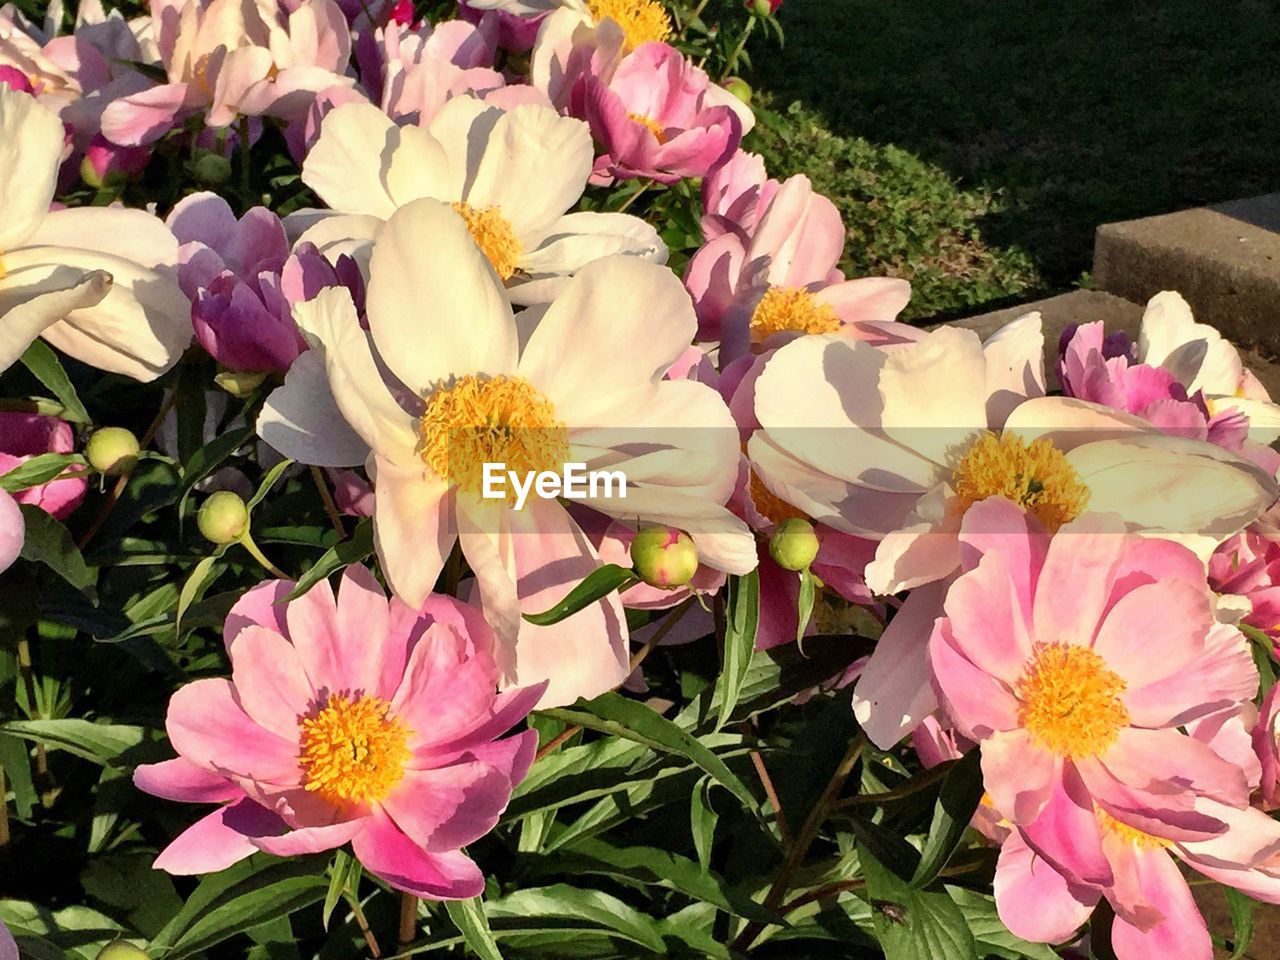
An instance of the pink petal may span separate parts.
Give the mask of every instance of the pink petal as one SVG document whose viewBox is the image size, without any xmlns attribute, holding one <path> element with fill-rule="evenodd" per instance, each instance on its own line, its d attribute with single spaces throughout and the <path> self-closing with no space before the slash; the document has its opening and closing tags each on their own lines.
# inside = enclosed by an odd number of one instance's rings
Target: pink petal
<svg viewBox="0 0 1280 960">
<path fill-rule="evenodd" d="M 437 854 L 429 854 L 416 845 L 380 810 L 366 819 L 364 829 L 352 839 L 353 851 L 364 867 L 394 887 L 425 899 L 466 899 L 477 896 L 484 890 L 484 878 L 476 864 L 460 851 Z"/>
<path fill-rule="evenodd" d="M 1203 654 L 1205 637 L 1214 621 L 1208 585 L 1199 587 L 1180 581 L 1163 581 L 1138 586 L 1117 600 L 1102 621 L 1093 644 L 1094 649 L 1106 662 L 1107 667 L 1121 676 L 1132 690 L 1181 670 Z M 1147 642 L 1135 644 L 1134 637 L 1147 637 Z M 1149 725 L 1142 721 L 1134 721 L 1141 725 Z"/>
<path fill-rule="evenodd" d="M 204 768 L 246 779 L 277 783 L 296 783 L 299 775 L 296 741 L 289 742 L 258 725 L 247 715 L 237 701 L 230 681 L 219 679 L 202 679 L 186 685 L 174 694 L 169 704 L 166 726 L 172 745 L 184 758 Z"/>
<path fill-rule="evenodd" d="M 267 832 L 251 837 L 252 844 L 258 849 L 276 856 L 295 856 L 326 851 L 344 845 L 364 828 L 364 819 L 354 819 L 334 824 L 289 830 L 285 832 Z"/>
<path fill-rule="evenodd" d="M 487 658 L 469 657 L 466 638 L 450 626 L 436 621 L 428 627 L 413 647 L 401 684 L 392 700 L 392 712 L 413 730 L 409 746 L 415 754 L 452 739 L 476 727 L 487 715 L 495 695 L 497 679 L 495 669 Z"/>
<path fill-rule="evenodd" d="M 334 652 L 339 670 L 353 686 L 385 699 L 392 696 L 402 675 L 407 657 L 407 635 L 390 631 L 391 617 L 386 595 L 369 569 L 358 564 L 346 568 L 340 580 L 337 601 L 336 648 Z"/>
<path fill-rule="evenodd" d="M 1139 727 L 1182 726 L 1193 720 L 1252 699 L 1258 690 L 1259 676 L 1247 642 L 1242 634 L 1232 626 L 1219 624 L 1210 627 L 1207 641 L 1201 644 L 1197 655 L 1181 665 L 1172 654 L 1167 661 L 1153 656 L 1149 659 L 1162 661 L 1159 671 L 1164 677 L 1127 692 L 1124 701 L 1133 723 Z"/>
<path fill-rule="evenodd" d="M 960 651 L 961 644 L 955 635 L 955 623 L 947 619 L 940 619 L 935 625 L 928 652 L 934 690 L 945 714 L 959 731 L 972 739 L 983 740 L 998 731 L 1008 731 L 1018 727 L 1018 702 L 1007 685 L 975 665 Z"/>
<path fill-rule="evenodd" d="M 1021 828 L 1024 840 L 1041 856 L 1048 860 L 1068 878 L 1078 883 L 1106 885 L 1112 881 L 1112 869 L 1104 853 L 1100 828 L 1090 797 L 1073 768 L 1068 765 L 1055 785 L 1050 797 L 1035 821 Z"/>
<path fill-rule="evenodd" d="M 983 780 L 995 808 L 1008 819 L 1017 824 L 1030 824 L 1038 818 L 1055 793 L 1061 791 L 1062 762 L 1040 747 L 1025 729 L 998 731 L 981 742 Z"/>
<path fill-rule="evenodd" d="M 181 756 L 171 760 L 138 766 L 133 773 L 134 785 L 146 793 L 173 801 L 196 803 L 218 803 L 244 798 L 244 792 L 239 786 L 224 777 L 196 766 Z"/>
<path fill-rule="evenodd" d="M 949 589 L 944 605 L 951 627 L 951 640 L 957 651 L 985 673 L 1012 686 L 1024 672 L 1033 655 L 1028 618 L 1030 607 L 1024 607 L 1018 595 L 1018 587 L 1008 568 L 1005 556 L 999 552 L 990 552 L 982 557 L 977 568 L 961 576 Z"/>
<path fill-rule="evenodd" d="M 177 875 L 203 874 L 220 871 L 255 853 L 257 848 L 248 840 L 243 828 L 259 829 L 276 820 L 273 814 L 248 799 L 222 807 L 198 821 L 177 837 L 164 849 L 153 863 L 153 867 Z"/>
<path fill-rule="evenodd" d="M 1208 960 L 1213 954 L 1212 941 L 1206 925 L 1176 864 L 1163 850 L 1134 847 L 1132 859 L 1135 881 L 1145 904 L 1163 914 L 1163 920 L 1144 932 L 1118 914 L 1112 926 L 1112 946 L 1119 957 L 1156 958 L 1163 960 Z"/>
<path fill-rule="evenodd" d="M 1038 642 L 1090 645 L 1110 600 L 1117 565 L 1130 538 L 1124 535 L 1123 523 L 1114 514 L 1086 514 L 1079 519 L 1063 526 L 1050 542 L 1039 579 L 1049 588 L 1037 591 L 1034 606 L 1034 632 Z"/>
<path fill-rule="evenodd" d="M 238 633 L 231 643 L 232 679 L 239 704 L 252 720 L 286 741 L 297 742 L 299 721 L 315 703 L 315 694 L 308 680 L 296 648 L 278 634 L 264 627 L 250 626 Z"/>
<path fill-rule="evenodd" d="M 285 620 L 285 608 L 284 599 L 297 586 L 294 581 L 276 580 L 262 582 L 248 590 L 231 609 L 224 622 L 224 643 L 229 650 L 232 641 L 239 632 L 249 626 L 254 625 L 265 627 L 287 638 L 289 634 Z"/>
<path fill-rule="evenodd" d="M 1001 847 L 994 880 L 994 890 L 998 913 L 1002 922 L 1014 935 L 1036 942 L 1061 943 L 1069 940 L 1088 919 L 1100 896 L 1096 889 L 1073 883 L 1027 846 L 1018 833 L 1014 831 Z"/>
<path fill-rule="evenodd" d="M 102 115 L 102 133 L 109 140 L 123 146 L 135 146 L 152 142 L 174 127 L 187 99 L 188 89 L 185 83 L 161 85 L 118 99 L 107 105 Z"/>
</svg>

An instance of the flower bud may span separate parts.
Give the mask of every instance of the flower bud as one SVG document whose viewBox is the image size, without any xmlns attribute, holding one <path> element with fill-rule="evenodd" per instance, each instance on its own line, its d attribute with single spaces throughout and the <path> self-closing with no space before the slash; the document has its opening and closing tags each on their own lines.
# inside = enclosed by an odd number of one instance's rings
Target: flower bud
<svg viewBox="0 0 1280 960">
<path fill-rule="evenodd" d="M 748 5 L 758 17 L 767 17 L 775 14 L 782 4 L 783 0 L 748 0 Z"/>
<path fill-rule="evenodd" d="M 205 185 L 216 186 L 223 184 L 230 178 L 232 171 L 231 163 L 226 157 L 210 152 L 204 152 L 194 162 L 191 168 L 193 174 L 198 181 Z"/>
<path fill-rule="evenodd" d="M 85 455 L 92 467 L 107 476 L 117 476 L 131 471 L 136 463 L 140 449 L 139 441 L 131 431 L 120 427 L 109 427 L 100 429 L 93 433 L 85 447 Z"/>
<path fill-rule="evenodd" d="M 634 569 L 644 582 L 653 586 L 674 588 L 687 584 L 693 577 L 699 566 L 697 550 L 691 538 L 685 533 L 675 528 L 662 526 L 641 528 L 631 543 L 630 556 Z"/>
<path fill-rule="evenodd" d="M 242 372 L 231 370 L 222 370 L 215 375 L 214 380 L 217 386 L 238 399 L 244 399 L 251 395 L 264 381 L 268 375 L 266 371 L 258 372 Z"/>
<path fill-rule="evenodd" d="M 106 186 L 114 189 L 120 187 L 129 179 L 141 173 L 145 168 L 150 158 L 150 149 L 146 147 L 123 147 L 113 144 L 99 133 L 88 148 L 81 164 L 80 173 L 85 183 L 98 190 Z"/>
<path fill-rule="evenodd" d="M 98 952 L 96 960 L 149 960 L 148 955 L 140 948 L 125 940 L 117 939 L 107 944 Z"/>
<path fill-rule="evenodd" d="M 812 524 L 804 518 L 792 517 L 779 524 L 770 540 L 769 551 L 771 557 L 782 569 L 799 572 L 808 569 L 818 554 L 819 542 Z"/>
<path fill-rule="evenodd" d="M 753 91 L 751 87 L 744 79 L 734 77 L 727 80 L 723 85 L 726 91 L 745 104 L 750 104 L 753 95 Z"/>
<path fill-rule="evenodd" d="M 233 543 L 240 539 L 248 529 L 249 517 L 246 505 L 242 498 L 232 491 L 216 491 L 206 499 L 197 516 L 197 525 L 202 535 L 213 544 L 223 545 Z"/>
</svg>

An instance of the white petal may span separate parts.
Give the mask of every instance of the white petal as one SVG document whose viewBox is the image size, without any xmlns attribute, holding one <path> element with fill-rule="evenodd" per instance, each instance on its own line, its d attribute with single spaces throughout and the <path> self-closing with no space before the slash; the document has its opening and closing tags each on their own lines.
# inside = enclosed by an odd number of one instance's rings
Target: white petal
<svg viewBox="0 0 1280 960">
<path fill-rule="evenodd" d="M 556 221 L 536 249 L 525 251 L 519 262 L 520 271 L 528 278 L 512 278 L 507 287 L 514 303 L 527 304 L 550 302 L 565 288 L 567 279 L 592 261 L 613 255 L 628 255 L 661 264 L 667 263 L 668 250 L 655 229 L 643 220 L 628 214 L 582 212 L 567 214 Z"/>
<path fill-rule="evenodd" d="M 178 241 L 162 220 L 146 211 L 116 207 L 80 207 L 49 212 L 27 244 L 91 250 L 126 259 L 152 269 L 177 264 Z"/>
<path fill-rule="evenodd" d="M 399 207 L 420 197 L 439 197 L 447 184 L 447 162 L 443 149 L 428 132 L 414 126 L 400 127 L 372 104 L 353 103 L 340 106 L 324 117 L 320 136 L 302 164 L 302 178 L 332 209 L 343 213 L 364 214 L 386 219 Z"/>
<path fill-rule="evenodd" d="M 366 304 L 370 327 L 380 357 L 409 388 L 421 393 L 452 375 L 510 373 L 515 367 L 517 352 L 516 326 L 504 289 L 486 257 L 476 247 L 462 219 L 447 206 L 432 200 L 419 200 L 401 209 L 390 219 L 378 237 L 371 262 L 371 276 Z"/>
<path fill-rule="evenodd" d="M 60 118 L 26 94 L 5 87 L 0 87 L 0 212 L 0 254 L 25 242 L 46 215 L 54 195 L 64 142 L 64 132 Z"/>
<path fill-rule="evenodd" d="M 382 568 L 394 593 L 412 608 L 419 608 L 433 588 L 458 533 L 453 521 L 453 496 L 446 482 L 428 478 L 422 468 L 405 470 L 386 461 L 376 460 L 373 472 L 375 491 L 374 521 L 376 545 Z"/>
<path fill-rule="evenodd" d="M 1013 409 L 1027 399 L 1045 395 L 1044 340 L 1041 315 L 1037 312 L 1033 312 L 1002 327 L 983 343 L 983 352 L 986 360 L 987 416 L 990 427 L 998 430 Z"/>
<path fill-rule="evenodd" d="M 651 398 L 661 377 L 690 344 L 697 328 L 690 297 L 677 277 L 666 268 L 631 257 L 613 257 L 593 262 L 582 270 L 548 309 L 531 335 L 520 360 L 519 372 L 545 392 L 569 427 L 614 426 L 621 410 L 634 410 Z"/>
<path fill-rule="evenodd" d="M 427 130 L 440 145 L 447 159 L 447 178 L 443 192 L 437 199 L 452 201 L 462 200 L 475 176 L 485 146 L 495 124 L 503 114 L 502 110 L 470 95 L 454 97 L 447 101 L 428 125 Z"/>
<path fill-rule="evenodd" d="M 309 350 L 299 355 L 286 374 L 284 384 L 271 393 L 258 419 L 257 432 L 264 441 L 280 453 L 301 463 L 333 467 L 350 467 L 364 463 L 369 453 L 369 445 L 347 423 L 332 394 L 320 351 Z"/>
<path fill-rule="evenodd" d="M 111 276 L 101 271 L 77 276 L 69 286 L 42 285 L 37 289 L 27 288 L 22 299 L 8 297 L 2 281 L 0 281 L 0 371 L 5 370 L 20 358 L 33 341 L 73 310 L 95 304 L 106 296 L 111 286 Z"/>
<path fill-rule="evenodd" d="M 1151 298 L 1143 315 L 1139 343 L 1139 355 L 1143 362 L 1166 368 L 1192 393 L 1202 390 L 1210 394 L 1233 394 L 1240 383 L 1244 368 L 1237 352 L 1214 327 L 1195 322 L 1189 305 L 1176 291 L 1164 291 Z"/>
</svg>

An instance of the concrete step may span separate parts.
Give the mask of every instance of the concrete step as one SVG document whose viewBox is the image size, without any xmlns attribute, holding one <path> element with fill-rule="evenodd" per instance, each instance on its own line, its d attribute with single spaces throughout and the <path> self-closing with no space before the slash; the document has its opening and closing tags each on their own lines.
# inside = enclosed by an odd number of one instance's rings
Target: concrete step
<svg viewBox="0 0 1280 960">
<path fill-rule="evenodd" d="M 1257 349 L 1270 357 L 1280 355 L 1280 192 L 1176 213 L 1104 225 L 1097 229 L 1092 280 L 1097 288 L 1141 304 L 1161 290 L 1177 289 L 1189 302 L 1198 320 L 1212 324 L 1239 346 Z"/>
</svg>

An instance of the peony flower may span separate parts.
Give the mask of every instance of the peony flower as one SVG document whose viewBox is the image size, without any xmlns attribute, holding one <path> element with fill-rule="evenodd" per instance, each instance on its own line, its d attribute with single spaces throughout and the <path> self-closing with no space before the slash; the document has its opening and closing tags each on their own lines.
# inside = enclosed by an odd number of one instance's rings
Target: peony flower
<svg viewBox="0 0 1280 960">
<path fill-rule="evenodd" d="M 20 555 L 25 540 L 25 524 L 18 503 L 8 492 L 0 490 L 0 574 L 8 569 Z"/>
<path fill-rule="evenodd" d="M 127 147 L 151 143 L 176 126 L 187 116 L 201 111 L 208 126 L 227 127 L 239 115 L 276 117 L 290 122 L 303 120 L 317 91 L 354 82 L 344 76 L 350 56 L 350 31 L 341 9 L 333 0 L 303 0 L 279 7 L 249 0 L 151 0 L 152 21 L 168 82 L 113 100 L 102 113 L 102 132 L 110 141 Z"/>
<path fill-rule="evenodd" d="M 619 179 L 646 177 L 667 184 L 686 178 L 706 175 L 733 156 L 746 129 L 742 115 L 751 116 L 746 107 L 710 82 L 707 74 L 666 43 L 644 43 L 613 64 L 608 57 L 593 56 L 591 67 L 574 87 L 570 99 L 570 113 L 586 120 L 602 150 L 593 167 L 593 182 L 607 184 Z"/>
<path fill-rule="evenodd" d="M 1259 708 L 1256 721 L 1251 732 L 1252 746 L 1260 764 L 1260 801 L 1263 809 L 1274 810 L 1280 807 L 1280 685 L 1273 685 L 1266 693 Z"/>
<path fill-rule="evenodd" d="M 837 267 L 843 248 L 846 230 L 832 201 L 813 191 L 808 178 L 798 174 L 781 183 L 765 179 L 763 164 L 755 155 L 740 153 L 703 182 L 703 228 L 708 240 L 690 259 L 684 275 L 700 318 L 699 340 L 722 342 L 722 352 L 738 357 L 751 346 L 775 345 L 798 334 L 845 332 L 862 339 L 890 336 L 913 340 L 919 331 L 892 322 L 910 299 L 910 283 L 897 278 L 865 278 L 846 280 Z"/>
<path fill-rule="evenodd" d="M 738 450 L 729 412 L 713 389 L 693 382 L 663 380 L 664 373 L 687 348 L 696 321 L 680 282 L 662 267 L 631 257 L 605 257 L 580 270 L 552 305 L 516 320 L 491 263 L 474 244 L 463 220 L 442 203 L 424 198 L 393 212 L 373 248 L 367 304 L 370 338 L 365 337 L 346 292 L 330 290 L 296 312 L 314 348 L 293 364 L 283 388 L 270 397 L 257 429 L 276 450 L 303 462 L 333 467 L 367 462 L 375 487 L 375 540 L 383 569 L 397 595 L 413 606 L 430 592 L 456 540 L 474 573 L 488 618 L 503 639 L 497 655 L 504 685 L 551 680 L 545 702 L 564 703 L 614 687 L 626 677 L 625 628 L 618 599 L 612 596 L 551 627 L 534 627 L 521 616 L 548 608 L 599 564 L 595 551 L 559 501 L 532 497 L 518 510 L 513 500 L 482 497 L 483 464 L 502 463 L 523 477 L 581 462 L 587 470 L 622 470 L 627 480 L 625 499 L 596 491 L 578 504 L 633 523 L 638 519 L 680 527 L 693 535 L 703 561 L 729 572 L 746 572 L 754 563 L 750 536 L 723 506 L 733 488 Z"/>
<path fill-rule="evenodd" d="M 781 347 L 768 362 L 756 387 L 756 413 L 763 428 L 751 438 L 748 455 L 766 487 L 813 518 L 845 532 L 879 541 L 876 558 L 866 569 L 867 586 L 881 595 L 917 588 L 884 634 L 855 691 L 855 706 L 870 738 L 884 747 L 894 743 L 934 707 L 920 657 L 948 579 L 960 566 L 959 525 L 969 507 L 993 495 L 1013 499 L 1053 530 L 1088 511 L 1119 513 L 1130 531 L 1181 539 L 1206 556 L 1220 542 L 1243 527 L 1276 497 L 1275 481 L 1249 462 L 1208 443 L 1163 435 L 1138 418 L 1075 399 L 1042 396 L 1040 317 L 1032 314 L 1004 327 L 983 344 L 973 332 L 942 327 L 916 342 L 884 350 L 837 335 L 806 336 Z"/>
<path fill-rule="evenodd" d="M 1111 927 L 1111 946 L 1119 960 L 1139 960 L 1154 956 L 1176 960 L 1211 960 L 1214 954 L 1210 935 L 1187 883 L 1171 855 L 1205 876 L 1265 902 L 1280 903 L 1280 825 L 1256 809 L 1239 809 L 1209 800 L 1196 800 L 1196 810 L 1218 817 L 1228 825 L 1225 831 L 1207 840 L 1172 840 L 1138 830 L 1096 807 L 1093 811 L 1102 835 L 1100 849 L 1112 879 L 1100 884 L 1082 883 L 1027 841 L 1020 830 L 1005 831 L 995 878 L 996 905 L 1003 921 L 1015 934 L 1034 941 L 1059 942 L 1072 938 L 1104 896 L 1117 912 Z M 1188 724 L 1191 735 L 1229 761 L 1239 754 L 1240 740 L 1248 741 L 1240 715 L 1230 711 Z M 1248 773 L 1256 781 L 1256 769 Z"/>
<path fill-rule="evenodd" d="M 1208 567 L 1209 581 L 1214 590 L 1225 597 L 1240 598 L 1243 602 L 1241 622 L 1260 630 L 1275 642 L 1280 641 L 1280 511 L 1273 507 L 1248 526 L 1245 530 L 1225 541 L 1210 557 Z"/>
<path fill-rule="evenodd" d="M 191 304 L 191 316 L 196 339 L 206 351 L 228 369 L 240 372 L 285 372 L 306 346 L 295 324 L 282 275 L 290 255 L 283 225 L 273 212 L 257 206 L 237 220 L 226 201 L 211 193 L 196 193 L 177 203 L 166 222 L 179 241 L 179 281 Z"/>
<path fill-rule="evenodd" d="M 363 867 L 394 887 L 431 900 L 478 896 L 485 884 L 479 868 L 461 849 L 491 831 L 533 759 L 538 737 L 533 730 L 498 739 L 526 716 L 541 691 L 533 687 L 495 696 L 497 672 L 492 657 L 493 637 L 476 611 L 448 597 L 432 596 L 418 610 L 386 598 L 370 571 L 348 567 L 336 596 L 325 582 L 292 601 L 284 600 L 296 584 L 286 581 L 265 582 L 247 592 L 230 612 L 223 631 L 232 668 L 231 679 L 204 679 L 185 685 L 170 700 L 166 725 L 177 759 L 137 767 L 133 781 L 143 791 L 171 800 L 220 804 L 163 849 L 154 866 L 177 875 L 219 871 L 259 850 L 282 856 L 319 852 L 349 843 Z"/>
<path fill-rule="evenodd" d="M 382 222 L 403 205 L 424 197 L 449 202 L 508 289 L 512 300 L 523 305 L 550 301 L 574 273 L 600 257 L 620 253 L 664 264 L 668 252 L 654 229 L 634 216 L 616 213 L 567 213 L 582 195 L 590 170 L 592 150 L 588 130 L 580 121 L 557 116 L 548 106 L 522 105 L 505 112 L 468 96 L 450 100 L 426 129 L 397 125 L 371 105 L 345 105 L 325 118 L 321 136 L 303 164 L 302 179 L 340 216 L 324 218 L 303 236 L 327 252 L 340 249 L 367 260 L 368 243 Z"/>
<path fill-rule="evenodd" d="M 63 128 L 58 118 L 25 94 L 0 86 L 0 207 L 5 213 L 0 231 L 0 371 L 13 364 L 37 336 L 90 366 L 150 382 L 175 364 L 191 338 L 185 298 L 167 274 L 176 258 L 177 241 L 158 219 L 146 212 L 113 207 L 49 210 L 63 148 Z"/>
<path fill-rule="evenodd" d="M 16 412 L 0 412 L 0 475 L 11 471 L 32 457 L 48 453 L 71 453 L 74 449 L 74 435 L 71 427 L 67 422 L 56 417 Z M 83 500 L 87 489 L 87 479 L 78 471 L 16 493 L 16 502 L 36 505 L 60 521 L 69 516 Z"/>
</svg>

